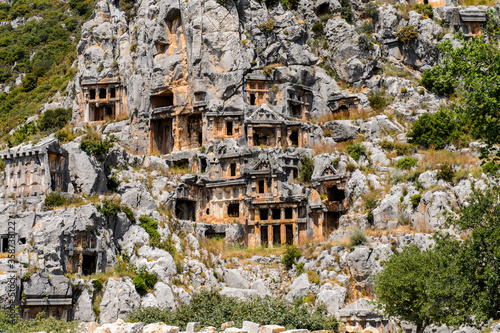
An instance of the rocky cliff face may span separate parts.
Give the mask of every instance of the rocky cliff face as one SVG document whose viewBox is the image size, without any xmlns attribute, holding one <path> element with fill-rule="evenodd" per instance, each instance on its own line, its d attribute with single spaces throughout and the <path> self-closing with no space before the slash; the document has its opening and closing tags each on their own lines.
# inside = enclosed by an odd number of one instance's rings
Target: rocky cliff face
<svg viewBox="0 0 500 333">
<path fill-rule="evenodd" d="M 344 2 L 303 0 L 289 6 L 281 2 L 244 0 L 208 1 L 141 0 L 126 13 L 117 1 L 99 1 L 89 21 L 83 25 L 74 84 L 73 117 L 77 138 L 54 149 L 41 144 L 18 147 L 1 153 L 7 162 L 0 218 L 1 234 L 8 234 L 8 221 L 16 221 L 16 269 L 19 276 L 18 299 L 27 317 L 36 315 L 42 305 L 76 320 L 110 323 L 125 318 L 134 308 L 152 306 L 172 309 L 189 301 L 193 292 L 208 288 L 243 299 L 267 295 L 283 296 L 292 303 L 314 294 L 317 304 L 325 303 L 329 314 L 350 313 L 349 303 L 370 293 L 374 274 L 382 269 L 381 262 L 412 242 L 423 249 L 432 246 L 431 232 L 445 228 L 445 213 L 452 213 L 466 203 L 472 187 L 483 188 L 490 179 L 479 169 L 477 142 L 462 150 L 449 145 L 445 152 L 418 152 L 405 146 L 409 124 L 421 114 L 435 111 L 448 102 L 423 89 L 417 82 L 421 71 L 438 63 L 437 43 L 461 30 L 457 6 L 434 8 L 435 21 L 409 9 L 407 13 L 390 4 L 376 5 L 360 1 Z M 258 245 L 300 244 L 304 255 L 290 271 L 281 262 L 281 251 L 268 255 L 236 254 L 230 244 Z M 116 145 L 100 157 L 82 149 L 84 125 L 94 126 L 104 139 L 118 138 Z M 131 278 L 143 272 L 156 275 L 159 281 L 141 294 Z M 443 180 L 436 170 L 451 159 L 458 178 Z M 419 165 L 408 172 L 397 166 L 403 155 L 411 155 Z M 366 229 L 367 240 L 361 244 L 348 240 L 357 229 Z M 45 197 L 52 191 L 69 201 L 50 206 Z M 8 259 L 0 259 L 0 270 L 9 272 Z M 405 40 L 398 34 L 406 28 L 415 32 Z M 0 283 L 7 284 L 7 275 L 0 275 Z M 5 303 L 9 295 L 0 293 L 0 300 Z M 226 237 L 221 243 L 207 238 Z M 377 105 L 377 97 L 389 105 Z M 345 147 L 353 139 L 358 144 Z"/>
</svg>

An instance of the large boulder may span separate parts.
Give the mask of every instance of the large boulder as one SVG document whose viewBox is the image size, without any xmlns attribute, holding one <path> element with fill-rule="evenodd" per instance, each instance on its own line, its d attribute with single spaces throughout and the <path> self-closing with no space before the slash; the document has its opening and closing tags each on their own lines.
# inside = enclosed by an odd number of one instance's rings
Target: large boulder
<svg viewBox="0 0 500 333">
<path fill-rule="evenodd" d="M 346 288 L 338 285 L 334 285 L 333 287 L 331 283 L 327 283 L 321 287 L 316 297 L 317 304 L 324 304 L 326 307 L 329 315 L 334 315 L 340 308 L 344 307 L 347 294 Z"/>
<path fill-rule="evenodd" d="M 342 141 L 346 141 L 352 139 L 354 139 L 356 135 L 359 131 L 361 127 L 353 125 L 350 120 L 338 120 L 334 121 L 325 122 L 324 126 L 330 130 L 330 135 L 336 142 Z"/>
<path fill-rule="evenodd" d="M 310 291 L 311 284 L 309 282 L 308 274 L 304 273 L 294 280 L 290 287 L 290 291 L 288 293 L 285 297 L 288 301 L 293 302 L 304 296 L 308 295 Z"/>
<path fill-rule="evenodd" d="M 140 306 L 140 297 L 133 284 L 131 279 L 127 277 L 122 280 L 109 279 L 106 286 L 106 290 L 103 296 L 100 306 L 100 323 L 103 324 L 115 322 L 118 319 L 125 319 L 132 310 Z"/>
</svg>

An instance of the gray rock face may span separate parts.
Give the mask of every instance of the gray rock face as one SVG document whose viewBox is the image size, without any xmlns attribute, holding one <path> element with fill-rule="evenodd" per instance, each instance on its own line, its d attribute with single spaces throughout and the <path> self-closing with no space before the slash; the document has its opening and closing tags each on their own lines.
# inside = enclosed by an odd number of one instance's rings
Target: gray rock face
<svg viewBox="0 0 500 333">
<path fill-rule="evenodd" d="M 102 164 L 91 157 L 85 152 L 79 149 L 79 141 L 74 141 L 64 145 L 63 148 L 67 150 L 69 154 L 69 166 L 68 164 L 72 184 L 73 184 L 76 193 L 81 193 L 88 194 L 103 193 L 107 193 L 107 179 Z"/>
<path fill-rule="evenodd" d="M 75 305 L 74 314 L 74 319 L 80 321 L 89 322 L 93 322 L 96 320 L 96 316 L 93 310 L 92 299 L 92 295 L 89 291 L 90 289 L 85 288 L 80 295 L 77 300 Z"/>
<path fill-rule="evenodd" d="M 248 289 L 249 285 L 249 283 L 241 274 L 238 270 L 234 269 L 230 269 L 225 272 L 224 278 L 227 285 L 231 288 L 244 289 Z"/>
<path fill-rule="evenodd" d="M 327 122 L 323 125 L 327 128 L 331 130 L 331 136 L 336 142 L 351 140 L 349 139 L 354 139 L 356 135 L 359 131 L 361 127 L 353 125 L 351 121 L 347 120 L 339 120 Z"/>
<path fill-rule="evenodd" d="M 176 305 L 175 301 L 175 297 L 173 293 L 171 288 L 169 286 L 162 282 L 158 282 L 155 286 L 155 293 L 159 308 L 163 308 L 174 309 Z"/>
<path fill-rule="evenodd" d="M 100 306 L 100 323 L 110 323 L 114 322 L 118 319 L 125 319 L 128 314 L 135 308 L 140 307 L 140 296 L 136 291 L 131 279 L 129 278 L 125 278 L 122 280 L 109 279 L 106 286 L 106 290 L 103 296 Z"/>
<path fill-rule="evenodd" d="M 227 295 L 226 296 L 239 298 L 241 300 L 245 300 L 250 298 L 259 297 L 260 295 L 258 291 L 253 289 L 245 289 L 233 288 L 225 287 L 219 292 L 223 295 Z"/>
<path fill-rule="evenodd" d="M 333 286 L 329 283 L 327 283 L 321 287 L 316 297 L 316 302 L 324 304 L 327 308 L 328 314 L 333 316 L 339 309 L 343 308 L 345 304 L 345 300 L 347 296 L 347 292 L 346 288 L 338 285 Z"/>
<path fill-rule="evenodd" d="M 367 280 L 371 273 L 371 266 L 368 260 L 371 254 L 371 250 L 367 247 L 363 246 L 359 246 L 353 251 L 348 254 L 347 259 L 347 263 L 350 270 L 351 274 L 355 281 L 361 283 Z"/>
<path fill-rule="evenodd" d="M 286 296 L 285 297 L 288 301 L 293 302 L 302 297 L 307 295 L 310 291 L 311 284 L 309 283 L 309 279 L 307 275 L 308 274 L 303 273 L 297 278 L 296 278 L 290 286 L 290 290 Z"/>
</svg>

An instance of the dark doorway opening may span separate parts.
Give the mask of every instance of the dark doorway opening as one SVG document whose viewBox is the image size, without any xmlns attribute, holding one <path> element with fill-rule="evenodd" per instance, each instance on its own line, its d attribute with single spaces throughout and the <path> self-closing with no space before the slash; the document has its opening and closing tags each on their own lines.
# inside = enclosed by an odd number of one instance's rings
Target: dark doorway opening
<svg viewBox="0 0 500 333">
<path fill-rule="evenodd" d="M 236 163 L 231 163 L 230 168 L 230 173 L 231 177 L 235 177 L 236 175 Z"/>
<path fill-rule="evenodd" d="M 116 98 L 116 88 L 110 88 L 110 98 Z"/>
<path fill-rule="evenodd" d="M 263 180 L 259 180 L 258 183 L 258 193 L 261 194 L 265 193 L 265 181 Z"/>
<path fill-rule="evenodd" d="M 341 215 L 339 212 L 326 212 L 325 215 L 325 236 L 330 234 L 334 230 L 338 229 L 339 225 L 339 219 Z"/>
<path fill-rule="evenodd" d="M 281 226 L 279 225 L 273 225 L 273 245 L 276 245 L 281 244 Z"/>
<path fill-rule="evenodd" d="M 171 90 L 166 90 L 158 94 L 154 95 L 151 96 L 151 101 L 152 107 L 153 109 L 157 108 L 173 106 L 174 104 L 174 96 Z"/>
<path fill-rule="evenodd" d="M 207 162 L 205 158 L 200 158 L 200 171 L 201 173 L 205 173 L 207 165 Z"/>
<path fill-rule="evenodd" d="M 299 118 L 301 118 L 302 115 L 301 105 L 293 104 L 291 106 L 291 113 L 292 117 Z"/>
<path fill-rule="evenodd" d="M 268 220 L 268 209 L 260 209 L 259 212 L 260 220 L 261 220 L 265 221 Z"/>
<path fill-rule="evenodd" d="M 97 261 L 97 257 L 94 255 L 83 255 L 82 266 L 82 274 L 85 275 L 90 275 L 96 273 Z"/>
<path fill-rule="evenodd" d="M 4 237 L 2 237 L 1 242 L 2 247 L 1 250 L 3 252 L 8 252 L 8 242 L 9 244 L 8 237 L 6 236 Z"/>
<path fill-rule="evenodd" d="M 292 132 L 289 137 L 292 145 L 294 146 L 298 146 L 299 144 L 299 135 L 298 131 L 292 131 Z"/>
<path fill-rule="evenodd" d="M 250 94 L 250 105 L 255 105 L 256 101 L 256 95 L 254 94 Z"/>
<path fill-rule="evenodd" d="M 293 209 L 291 208 L 285 208 L 285 219 L 292 219 L 293 217 Z"/>
<path fill-rule="evenodd" d="M 176 217 L 179 219 L 184 220 L 195 221 L 196 205 L 196 201 L 180 199 L 178 199 L 176 203 L 176 209 L 175 207 Z"/>
<path fill-rule="evenodd" d="M 99 98 L 101 99 L 105 99 L 107 96 L 107 92 L 105 88 L 100 88 L 99 91 Z"/>
<path fill-rule="evenodd" d="M 280 208 L 276 208 L 272 209 L 272 219 L 275 220 L 280 220 L 281 218 L 281 212 Z"/>
<path fill-rule="evenodd" d="M 152 153 L 157 152 L 161 154 L 166 154 L 170 153 L 173 149 L 173 130 L 172 125 L 173 121 L 170 117 L 166 119 L 153 120 L 151 121 L 153 144 L 153 149 Z"/>
<path fill-rule="evenodd" d="M 268 227 L 266 226 L 261 226 L 261 244 L 263 247 L 267 247 L 268 245 Z"/>
<path fill-rule="evenodd" d="M 89 92 L 89 99 L 91 100 L 95 100 L 96 96 L 96 90 L 94 89 L 90 89 Z"/>
<path fill-rule="evenodd" d="M 344 190 L 341 190 L 336 187 L 338 186 L 327 187 L 327 196 L 329 201 L 341 201 L 345 199 L 345 194 Z"/>
<path fill-rule="evenodd" d="M 286 244 L 291 245 L 293 244 L 293 225 L 286 225 Z"/>
<path fill-rule="evenodd" d="M 241 205 L 237 204 L 229 204 L 227 210 L 228 216 L 231 217 L 235 218 L 239 217 L 240 213 L 239 206 Z"/>
<path fill-rule="evenodd" d="M 233 123 L 232 121 L 228 121 L 227 123 L 226 121 L 226 133 L 228 136 L 232 136 L 233 134 Z"/>
</svg>

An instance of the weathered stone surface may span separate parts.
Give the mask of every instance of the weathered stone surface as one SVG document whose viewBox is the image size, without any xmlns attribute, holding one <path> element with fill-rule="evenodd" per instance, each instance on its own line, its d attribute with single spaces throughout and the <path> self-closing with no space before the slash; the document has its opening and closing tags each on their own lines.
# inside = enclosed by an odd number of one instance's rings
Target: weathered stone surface
<svg viewBox="0 0 500 333">
<path fill-rule="evenodd" d="M 244 289 L 248 289 L 249 285 L 249 283 L 241 274 L 238 270 L 234 269 L 230 269 L 226 271 L 225 272 L 224 279 L 229 288 Z"/>
<path fill-rule="evenodd" d="M 140 305 L 140 297 L 137 293 L 131 279 L 126 277 L 122 280 L 109 279 L 100 306 L 100 323 L 109 323 L 114 322 L 118 319 L 124 319 L 132 310 Z"/>
<path fill-rule="evenodd" d="M 285 297 L 287 300 L 292 302 L 295 301 L 301 297 L 306 296 L 310 291 L 310 286 L 309 279 L 306 273 L 301 274 L 298 278 L 296 278 L 290 286 L 290 290 L 286 296 Z"/>
<path fill-rule="evenodd" d="M 143 327 L 143 333 L 179 333 L 179 327 L 173 326 L 169 326 L 163 323 L 156 323 L 152 324 L 149 324 Z"/>
<path fill-rule="evenodd" d="M 321 287 L 316 297 L 316 301 L 319 304 L 323 304 L 327 307 L 328 315 L 334 315 L 339 308 L 343 308 L 345 304 L 345 300 L 347 296 L 347 292 L 346 288 L 341 286 L 337 285 L 332 286 L 331 283 L 327 283 Z"/>
</svg>

